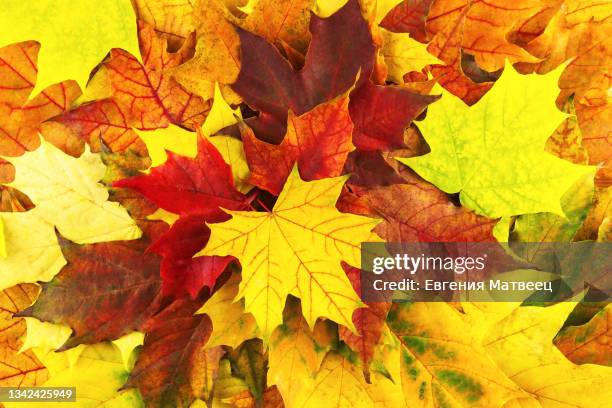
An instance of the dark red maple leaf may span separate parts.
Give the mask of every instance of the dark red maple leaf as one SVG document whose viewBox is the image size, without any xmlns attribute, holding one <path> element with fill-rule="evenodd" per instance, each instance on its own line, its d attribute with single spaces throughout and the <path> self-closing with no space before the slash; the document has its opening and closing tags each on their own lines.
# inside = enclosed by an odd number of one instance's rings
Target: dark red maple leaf
<svg viewBox="0 0 612 408">
<path fill-rule="evenodd" d="M 349 108 L 354 125 L 353 143 L 360 150 L 389 150 L 404 147 L 403 136 L 405 128 L 426 109 L 427 105 L 439 99 L 440 96 L 421 95 L 399 87 L 383 86 L 377 86 L 368 81 L 359 88 L 352 92 Z"/>
<path fill-rule="evenodd" d="M 241 69 L 237 79 L 232 87 L 251 108 L 259 111 L 258 117 L 246 121 L 259 138 L 271 143 L 279 143 L 285 134 L 288 109 L 300 115 L 350 89 L 358 79 L 360 84 L 368 79 L 373 68 L 375 49 L 368 24 L 363 17 L 357 0 L 349 0 L 345 5 L 329 18 L 320 18 L 312 13 L 310 23 L 312 39 L 305 58 L 304 68 L 296 72 L 275 47 L 262 38 L 242 29 L 238 29 L 241 43 Z"/>
<path fill-rule="evenodd" d="M 36 303 L 22 312 L 19 316 L 32 316 L 42 321 L 65 324 L 71 327 L 74 332 L 62 348 L 68 348 L 84 343 L 94 343 L 116 339 L 134 330 L 141 330 L 143 324 L 161 307 L 161 280 L 159 276 L 160 259 L 156 254 L 146 253 L 146 248 L 166 230 L 166 224 L 159 222 L 150 222 L 145 226 L 141 225 L 145 232 L 141 239 L 134 241 L 117 241 L 97 244 L 77 245 L 59 236 L 60 247 L 68 263 L 52 281 L 42 284 L 42 291 Z"/>
<path fill-rule="evenodd" d="M 195 254 L 205 246 L 210 236 L 210 229 L 206 226 L 204 216 L 183 216 L 174 223 L 168 231 L 149 247 L 148 251 L 154 252 L 164 257 L 161 263 L 162 293 L 177 299 L 188 293 L 193 299 L 197 297 L 202 288 L 207 287 L 212 291 L 217 279 L 223 272 L 227 266 L 234 258 L 230 256 L 204 256 L 193 258 Z"/>
<path fill-rule="evenodd" d="M 181 299 L 174 302 L 150 320 L 145 327 L 146 333 L 143 346 L 135 366 L 124 388 L 138 387 L 146 406 L 159 407 L 188 407 L 196 398 L 192 384 L 204 384 L 206 380 L 199 377 L 206 376 L 205 364 L 212 358 L 220 359 L 222 351 L 217 348 L 208 351 L 204 347 L 212 331 L 212 322 L 206 314 L 194 315 L 201 304 L 185 299 Z"/>
<path fill-rule="evenodd" d="M 198 155 L 193 159 L 168 152 L 168 160 L 162 165 L 151 169 L 150 174 L 133 177 L 115 182 L 112 186 L 134 189 L 165 210 L 182 215 L 199 215 L 208 221 L 221 221 L 228 215 L 220 209 L 241 210 L 248 206 L 248 199 L 235 188 L 230 166 L 226 163 L 216 148 L 203 137 L 198 137 Z"/>
</svg>

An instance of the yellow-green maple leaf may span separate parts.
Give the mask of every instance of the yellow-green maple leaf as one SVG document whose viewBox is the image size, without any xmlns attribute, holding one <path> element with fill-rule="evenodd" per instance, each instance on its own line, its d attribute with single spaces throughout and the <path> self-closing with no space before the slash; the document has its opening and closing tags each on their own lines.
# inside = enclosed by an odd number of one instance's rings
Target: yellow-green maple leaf
<svg viewBox="0 0 612 408">
<path fill-rule="evenodd" d="M 0 212 L 0 219 L 4 226 L 4 230 L 7 253 L 6 258 L 0 258 L 0 291 L 19 283 L 34 283 L 38 281 L 50 281 L 61 269 L 66 263 L 58 243 L 53 225 L 43 219 L 39 207 L 26 212 L 14 212 L 8 213 Z"/>
<path fill-rule="evenodd" d="M 272 211 L 268 212 L 253 212 L 227 211 L 233 218 L 225 223 L 211 224 L 211 239 L 199 255 L 233 255 L 239 259 L 243 268 L 241 281 L 237 298 L 245 298 L 245 310 L 253 315 L 267 342 L 274 328 L 282 323 L 282 313 L 287 295 L 292 294 L 302 299 L 302 311 L 311 329 L 318 317 L 326 317 L 353 329 L 352 313 L 361 303 L 340 264 L 343 260 L 352 265 L 360 265 L 360 243 L 369 240 L 372 235 L 370 231 L 378 224 L 378 220 L 339 212 L 334 206 L 347 177 L 332 178 L 309 182 L 302 181 L 296 168 L 294 167 Z"/>
<path fill-rule="evenodd" d="M 106 169 L 99 154 L 91 153 L 88 146 L 79 158 L 69 156 L 45 140 L 41 140 L 41 144 L 38 149 L 18 157 L 7 158 L 16 168 L 15 180 L 9 185 L 26 193 L 36 206 L 38 216 L 50 224 L 55 225 L 63 236 L 74 242 L 82 244 L 115 240 L 129 240 L 139 238 L 142 232 L 119 203 L 107 201 L 109 193 L 104 186 L 98 183 L 104 176 Z M 21 236 L 30 235 L 29 231 L 23 230 Z"/>
<path fill-rule="evenodd" d="M 563 325 L 568 315 L 575 306 L 576 302 L 563 302 L 553 306 L 545 307 L 519 307 L 491 329 L 484 342 L 484 348 L 506 375 L 538 401 L 542 407 L 566 407 L 599 408 L 609 407 L 612 397 L 612 367 L 608 367 L 590 364 L 576 365 L 570 362 L 555 346 L 552 340 Z"/>
<path fill-rule="evenodd" d="M 139 52 L 136 25 L 136 18 L 129 0 L 107 0 L 102 4 L 89 0 L 38 0 L 34 1 L 4 0 L 0 9 L 0 47 L 13 43 L 30 40 L 34 40 L 42 43 L 38 59 L 38 78 L 32 96 L 50 85 L 69 79 L 74 79 L 84 89 L 91 71 L 105 56 L 113 48 L 122 48 L 134 55 L 139 56 Z"/>
<path fill-rule="evenodd" d="M 445 91 L 441 99 L 429 107 L 426 119 L 418 125 L 431 148 L 431 153 L 417 157 L 398 159 L 412 168 L 421 176 L 447 193 L 460 193 L 461 202 L 481 214 L 493 217 L 542 212 L 548 212 L 563 215 L 560 198 L 581 176 L 593 171 L 592 167 L 576 165 L 558 158 L 544 151 L 544 146 L 547 139 L 566 116 L 555 107 L 555 99 L 559 91 L 557 83 L 562 67 L 546 75 L 519 75 L 511 65 L 507 64 L 501 77 L 487 94 L 475 105 L 468 107 L 462 101 Z"/>
</svg>

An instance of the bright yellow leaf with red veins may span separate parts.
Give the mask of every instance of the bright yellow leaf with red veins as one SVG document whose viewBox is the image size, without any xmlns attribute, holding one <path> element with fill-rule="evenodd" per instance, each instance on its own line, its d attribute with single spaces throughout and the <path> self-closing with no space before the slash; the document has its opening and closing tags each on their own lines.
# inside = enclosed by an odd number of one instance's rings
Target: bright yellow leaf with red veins
<svg viewBox="0 0 612 408">
<path fill-rule="evenodd" d="M 24 2 L 20 0 L 5 0 L 0 11 L 0 26 L 4 27 L 0 33 L 0 47 L 20 41 L 34 40 L 41 42 L 41 50 L 38 63 L 40 71 L 34 94 L 52 84 L 69 79 L 75 79 L 82 89 L 85 88 L 90 72 L 112 48 L 122 48 L 135 55 L 139 55 L 136 31 L 136 21 L 130 0 L 109 0 L 104 2 L 104 8 L 97 3 L 87 0 L 64 1 L 42 0 Z"/>
<path fill-rule="evenodd" d="M 436 35 L 429 46 L 428 50 L 451 66 L 460 58 L 461 49 L 467 53 L 475 56 L 477 64 L 483 69 L 490 72 L 503 68 L 506 58 L 512 62 L 535 62 L 539 60 L 519 46 L 508 42 L 508 35 L 514 31 L 533 16 L 546 11 L 558 5 L 558 0 L 521 0 L 510 2 L 503 0 L 479 1 L 455 0 L 434 1 L 429 13 L 427 23 L 427 30 Z"/>
<path fill-rule="evenodd" d="M 368 241 L 372 235 L 371 231 L 380 221 L 371 218 L 341 213 L 334 206 L 347 177 L 330 178 L 311 182 L 304 182 L 294 167 L 273 209 L 269 212 L 253 212 L 227 211 L 233 218 L 223 223 L 209 225 L 212 232 L 207 246 L 197 255 L 232 255 L 239 259 L 242 266 L 242 277 L 237 298 L 245 298 L 245 310 L 254 316 L 267 342 L 274 328 L 282 323 L 282 313 L 287 295 L 292 294 L 302 299 L 302 310 L 308 324 L 313 327 L 318 317 L 326 317 L 353 329 L 352 313 L 361 303 L 341 266 L 341 260 L 353 265 L 360 265 L 360 242 Z"/>
</svg>

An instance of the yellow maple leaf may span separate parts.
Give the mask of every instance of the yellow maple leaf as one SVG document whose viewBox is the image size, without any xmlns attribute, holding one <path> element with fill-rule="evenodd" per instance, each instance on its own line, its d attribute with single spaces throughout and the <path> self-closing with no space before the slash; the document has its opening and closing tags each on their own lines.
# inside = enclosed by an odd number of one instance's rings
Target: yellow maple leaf
<svg viewBox="0 0 612 408">
<path fill-rule="evenodd" d="M 384 43 L 381 51 L 388 69 L 388 73 L 389 79 L 398 84 L 404 84 L 403 77 L 406 73 L 413 71 L 420 72 L 425 67 L 430 64 L 438 64 L 442 62 L 428 52 L 425 45 L 411 38 L 409 34 L 405 33 L 394 33 L 381 28 L 380 30 Z"/>
<path fill-rule="evenodd" d="M 155 167 L 165 163 L 167 159 L 167 155 L 166 151 L 170 151 L 177 154 L 188 157 L 193 158 L 197 155 L 197 134 L 174 125 L 171 125 L 166 128 L 160 128 L 149 131 L 143 131 L 134 129 L 139 136 L 145 143 L 151 160 L 151 167 Z"/>
<path fill-rule="evenodd" d="M 298 391 L 294 404 L 290 406 L 319 408 L 317 407 L 325 406 L 325 402 L 334 401 L 334 406 L 346 408 L 399 407 L 411 407 L 419 405 L 408 405 L 404 400 L 400 384 L 396 383 L 377 372 L 371 372 L 370 383 L 367 383 L 356 356 L 350 354 L 346 356 L 336 352 L 329 352 L 325 358 L 318 373 L 313 377 L 304 378 L 304 384 Z"/>
<path fill-rule="evenodd" d="M 233 137 L 222 135 L 211 136 L 222 129 L 235 124 L 242 118 L 241 113 L 239 108 L 233 109 L 225 100 L 217 83 L 215 83 L 214 99 L 213 104 L 205 122 L 202 127 L 202 133 L 218 150 L 226 163 L 230 165 L 236 188 L 242 193 L 246 193 L 254 187 L 247 182 L 250 174 L 250 171 L 247 163 L 242 141 Z"/>
<path fill-rule="evenodd" d="M 13 43 L 30 40 L 36 40 L 42 44 L 38 60 L 38 79 L 31 95 L 35 95 L 50 85 L 68 79 L 74 79 L 84 89 L 91 71 L 112 48 L 122 48 L 134 55 L 140 56 L 136 31 L 136 18 L 129 0 L 106 0 L 102 8 L 98 3 L 87 0 L 39 0 L 33 1 L 5 0 L 0 11 L 0 47 Z"/>
<path fill-rule="evenodd" d="M 212 333 L 207 343 L 206 347 L 211 347 L 223 345 L 229 346 L 235 349 L 244 341 L 260 336 L 258 327 L 252 315 L 244 312 L 243 301 L 234 302 L 238 289 L 240 278 L 239 274 L 235 274 L 195 313 L 198 314 L 207 314 L 211 319 L 213 328 Z"/>
<path fill-rule="evenodd" d="M 245 310 L 253 314 L 263 334 L 263 338 L 267 341 L 274 328 L 282 323 L 282 313 L 287 295 L 292 294 L 301 299 L 304 317 L 312 329 L 317 317 L 327 317 L 354 330 L 352 314 L 361 304 L 340 264 L 343 260 L 352 265 L 360 265 L 360 243 L 372 238 L 371 230 L 380 222 L 372 218 L 341 213 L 334 206 L 347 177 L 340 177 L 308 182 L 303 181 L 294 167 L 272 211 L 268 212 L 227 211 L 233 218 L 223 223 L 209 225 L 212 231 L 209 243 L 198 255 L 232 255 L 238 258 L 242 265 L 242 277 L 237 298 L 245 298 Z"/>
<path fill-rule="evenodd" d="M 337 340 L 337 328 L 328 321 L 319 321 L 311 331 L 302 315 L 299 300 L 290 297 L 284 312 L 284 321 L 283 325 L 275 329 L 271 337 L 269 347 L 269 369 L 267 375 L 267 382 L 268 386 L 276 385 L 287 406 L 298 406 L 296 399 L 300 394 L 301 389 L 311 386 L 315 375 L 319 370 L 322 361 L 326 354 L 330 350 Z"/>
<path fill-rule="evenodd" d="M 575 306 L 576 302 L 564 302 L 547 307 L 530 306 L 517 308 L 509 315 L 492 328 L 484 341 L 484 348 L 506 374 L 510 378 L 524 390 L 538 400 L 542 407 L 559 407 L 563 406 L 588 407 L 607 407 L 612 399 L 612 368 L 592 364 L 576 365 L 569 361 L 555 346 L 552 341 Z"/>
</svg>

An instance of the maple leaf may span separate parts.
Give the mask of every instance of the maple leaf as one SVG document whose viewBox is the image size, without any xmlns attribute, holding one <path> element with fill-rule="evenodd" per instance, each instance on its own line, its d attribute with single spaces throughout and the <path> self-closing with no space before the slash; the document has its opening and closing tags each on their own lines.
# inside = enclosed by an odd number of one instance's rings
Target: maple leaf
<svg viewBox="0 0 612 408">
<path fill-rule="evenodd" d="M 33 5 L 14 0 L 7 0 L 0 14 L 0 25 L 12 28 L 3 31 L 0 37 L 0 46 L 22 41 L 35 40 L 41 43 L 41 52 L 39 58 L 40 71 L 34 94 L 50 85 L 68 79 L 74 79 L 84 89 L 91 69 L 99 63 L 111 48 L 122 48 L 138 56 L 138 47 L 134 14 L 130 2 L 126 0 L 113 0 L 107 3 L 103 11 L 87 0 L 80 0 L 68 3 L 59 3 L 49 0 L 38 1 Z"/>
<path fill-rule="evenodd" d="M 493 229 L 497 220 L 480 216 L 465 208 L 456 206 L 449 200 L 448 196 L 430 184 L 421 180 L 414 176 L 406 176 L 402 183 L 398 183 L 387 186 L 375 187 L 359 193 L 371 209 L 377 214 L 383 217 L 385 221 L 378 225 L 375 230 L 380 236 L 390 242 L 494 242 Z"/>
<path fill-rule="evenodd" d="M 31 350 L 21 351 L 22 342 L 21 338 L 26 332 L 26 322 L 19 318 L 13 316 L 30 305 L 38 295 L 39 289 L 37 285 L 23 284 L 6 289 L 0 293 L 0 345 L 0 360 L 1 364 L 0 375 L 0 385 L 7 387 L 16 386 L 35 387 L 47 380 L 48 372 Z"/>
<path fill-rule="evenodd" d="M 462 50 L 474 56 L 478 65 L 486 71 L 493 72 L 503 67 L 507 58 L 511 63 L 520 62 L 537 62 L 538 59 L 519 46 L 508 41 L 508 36 L 514 29 L 524 23 L 532 16 L 554 10 L 558 2 L 554 0 L 525 0 L 509 5 L 502 1 L 496 0 L 484 2 L 480 1 L 474 2 L 463 0 L 436 1 L 432 4 L 427 18 L 426 29 L 435 36 L 427 48 L 431 53 L 451 66 L 458 61 Z"/>
<path fill-rule="evenodd" d="M 240 41 L 236 32 L 230 21 L 234 20 L 227 9 L 220 0 L 199 0 L 193 3 L 193 16 L 197 40 L 195 54 L 191 59 L 171 70 L 174 78 L 189 90 L 207 99 L 213 97 L 214 83 L 220 83 L 225 96 L 230 98 L 234 102 L 240 102 L 240 98 L 236 96 L 227 85 L 234 82 L 240 69 Z"/>
<path fill-rule="evenodd" d="M 555 337 L 554 342 L 558 349 L 572 362 L 578 364 L 595 364 L 612 366 L 612 354 L 610 348 L 610 338 L 612 335 L 610 328 L 612 324 L 610 321 L 612 307 L 608 305 L 597 313 L 585 324 L 578 326 L 569 326 L 562 329 Z"/>
<path fill-rule="evenodd" d="M 212 322 L 212 333 L 207 344 L 210 347 L 225 345 L 235 349 L 243 342 L 252 338 L 260 337 L 260 333 L 256 323 L 252 315 L 244 312 L 244 301 L 234 301 L 238 292 L 238 287 L 240 280 L 239 274 L 234 274 L 220 289 L 216 291 L 196 313 L 199 314 L 207 314 Z"/>
<path fill-rule="evenodd" d="M 511 241 L 534 242 L 571 242 L 585 219 L 590 208 L 591 208 L 594 189 L 593 180 L 593 174 L 589 174 L 577 180 L 575 184 L 562 196 L 561 201 L 562 208 L 566 217 L 561 217 L 557 215 L 548 213 L 528 214 L 517 217 L 510 235 Z"/>
<path fill-rule="evenodd" d="M 46 387 L 74 387 L 80 390 L 76 396 L 76 401 L 73 406 L 91 408 L 103 406 L 112 407 L 132 407 L 141 406 L 142 402 L 138 394 L 132 391 L 116 392 L 125 383 L 128 373 L 122 355 L 122 351 L 117 344 L 105 342 L 57 353 L 53 352 L 45 353 L 40 350 L 35 351 L 37 355 L 50 370 L 50 378 L 39 386 Z M 30 402 L 5 402 L 4 405 L 8 408 L 24 408 L 30 406 Z"/>
<path fill-rule="evenodd" d="M 545 141 L 565 116 L 553 104 L 559 71 L 538 78 L 519 76 L 509 64 L 491 91 L 473 107 L 468 107 L 450 95 L 446 95 L 429 109 L 427 117 L 420 127 L 432 150 L 428 155 L 400 160 L 447 193 L 460 192 L 461 202 L 479 213 L 492 217 L 539 212 L 550 212 L 563 215 L 559 198 L 580 176 L 592 171 L 590 167 L 575 165 L 557 158 L 543 151 Z M 542 121 L 540 117 L 548 117 L 547 121 Z"/>
<path fill-rule="evenodd" d="M 342 177 L 305 182 L 300 179 L 297 169 L 294 167 L 272 211 L 268 212 L 250 212 L 228 211 L 232 219 L 223 223 L 209 225 L 212 231 L 210 241 L 199 255 L 231 255 L 238 258 L 243 268 L 239 294 L 237 298 L 245 297 L 245 310 L 254 316 L 266 342 L 275 327 L 282 323 L 282 312 L 287 294 L 292 294 L 302 299 L 303 314 L 311 328 L 318 317 L 327 317 L 353 329 L 351 314 L 360 303 L 340 265 L 340 260 L 352 265 L 359 263 L 360 249 L 358 244 L 371 238 L 371 230 L 379 220 L 359 216 L 339 213 L 333 206 L 347 177 Z"/>
<path fill-rule="evenodd" d="M 564 302 L 547 307 L 530 306 L 517 308 L 508 316 L 495 325 L 484 340 L 484 347 L 501 369 L 527 392 L 539 401 L 544 406 L 555 404 L 582 406 L 605 406 L 612 397 L 612 390 L 606 386 L 612 377 L 612 368 L 594 365 L 577 366 L 568 361 L 552 342 L 553 338 L 563 324 L 568 314 L 575 307 L 575 302 Z M 600 391 L 593 393 L 593 388 Z M 539 346 L 534 348 L 534 343 Z"/>
<path fill-rule="evenodd" d="M 143 58 L 142 64 L 131 54 L 123 50 L 113 49 L 111 53 L 111 58 L 105 65 L 108 70 L 113 93 L 112 97 L 120 109 L 128 118 L 130 125 L 140 129 L 153 129 L 166 127 L 170 124 L 180 125 L 193 129 L 197 126 L 202 124 L 210 108 L 210 104 L 200 97 L 189 92 L 180 86 L 167 70 L 180 64 L 186 57 L 184 52 L 168 53 L 165 41 L 157 37 L 153 29 L 145 23 L 141 21 L 139 28 Z"/>
<path fill-rule="evenodd" d="M 412 71 L 419 72 L 428 65 L 441 62 L 426 50 L 425 46 L 417 41 L 410 38 L 408 34 L 400 33 L 396 33 L 381 29 L 382 36 L 384 43 L 381 51 L 388 69 L 388 78 L 398 84 L 402 84 L 404 75 Z"/>
<path fill-rule="evenodd" d="M 405 128 L 424 111 L 427 106 L 440 97 L 434 96 L 420 95 L 399 87 L 379 86 L 368 82 L 353 92 L 349 106 L 351 118 L 354 124 L 353 142 L 358 149 L 365 150 L 388 150 L 403 147 L 404 143 L 403 137 Z"/>
<path fill-rule="evenodd" d="M 107 201 L 108 191 L 98 183 L 105 173 L 105 168 L 98 154 L 91 153 L 88 148 L 79 158 L 73 158 L 43 140 L 39 148 L 22 156 L 8 159 L 16 168 L 15 180 L 9 184 L 27 194 L 37 208 L 37 215 L 49 223 L 56 226 L 64 237 L 78 243 L 88 243 L 124 239 L 134 239 L 139 237 L 141 232 L 135 223 L 118 203 Z"/>
<path fill-rule="evenodd" d="M 262 343 L 261 339 L 252 339 L 244 342 L 239 347 L 228 352 L 228 359 L 231 363 L 237 377 L 243 378 L 248 387 L 250 392 L 256 401 L 261 401 L 266 387 L 265 367 L 267 358 L 267 353 Z"/>
<path fill-rule="evenodd" d="M 241 113 L 239 108 L 234 109 L 227 103 L 222 94 L 217 83 L 215 86 L 214 99 L 210 112 L 202 126 L 202 132 L 221 154 L 226 163 L 230 165 L 237 190 L 245 194 L 254 187 L 247 182 L 250 175 L 250 171 L 247 163 L 242 141 L 237 138 L 225 135 L 215 135 L 215 137 L 209 137 L 223 129 L 236 124 L 242 117 Z"/>
<path fill-rule="evenodd" d="M 35 304 L 21 313 L 20 316 L 32 316 L 44 321 L 67 324 L 74 330 L 74 334 L 63 347 L 68 348 L 83 343 L 94 343 L 117 338 L 135 329 L 141 328 L 143 323 L 159 309 L 161 281 L 159 275 L 159 258 L 144 251 L 166 226 L 160 223 L 147 226 L 149 235 L 137 241 L 123 241 L 80 246 L 60 238 L 60 245 L 68 263 L 52 281 L 44 285 L 40 296 Z M 94 286 L 86 282 L 97 282 Z"/>
<path fill-rule="evenodd" d="M 56 121 L 66 126 L 91 146 L 94 151 L 100 151 L 99 141 L 102 140 L 111 151 L 118 152 L 128 150 L 133 150 L 144 156 L 146 152 L 146 148 L 139 138 L 137 133 L 132 129 L 129 119 L 121 109 L 117 102 L 110 98 L 96 101 L 82 105 L 54 119 Z"/>
<path fill-rule="evenodd" d="M 0 217 L 4 226 L 5 242 L 7 257 L 0 259 L 0 289 L 4 290 L 19 283 L 34 283 L 40 281 L 49 281 L 57 274 L 66 262 L 57 241 L 53 225 L 43 219 L 40 209 L 36 208 L 26 212 L 0 213 Z M 23 236 L 24 231 L 28 232 L 29 238 L 24 241 Z"/>
<path fill-rule="evenodd" d="M 284 322 L 280 327 L 276 328 L 271 337 L 269 345 L 269 369 L 267 375 L 267 381 L 269 385 L 276 385 L 286 404 L 290 406 L 297 404 L 295 400 L 300 391 L 319 370 L 324 356 L 338 341 L 335 328 L 331 327 L 329 321 L 320 321 L 311 329 L 303 317 L 299 301 L 294 298 L 289 298 L 284 311 Z"/>
<path fill-rule="evenodd" d="M 197 134 L 174 125 L 149 131 L 141 131 L 135 130 L 139 137 L 146 144 L 148 153 L 151 160 L 151 166 L 155 167 L 159 166 L 167 161 L 167 151 L 186 157 L 193 158 L 197 155 Z"/>
<path fill-rule="evenodd" d="M 380 340 L 385 324 L 385 319 L 391 304 L 380 302 L 376 303 L 372 302 L 367 304 L 367 308 L 357 309 L 353 315 L 353 322 L 357 330 L 357 334 L 353 333 L 345 327 L 339 327 L 339 333 L 340 339 L 344 341 L 351 349 L 359 353 L 365 371 L 367 372 L 369 364 L 374 354 L 375 347 Z M 356 292 L 361 296 L 361 281 L 360 276 L 361 270 L 350 266 L 343 265 L 344 269 Z"/>
<path fill-rule="evenodd" d="M 138 387 L 146 406 L 161 407 L 169 406 L 178 407 L 188 407 L 198 397 L 206 382 L 207 371 L 201 367 L 211 362 L 210 352 L 214 353 L 217 361 L 223 353 L 217 349 L 212 351 L 203 349 L 212 329 L 209 317 L 202 315 L 193 315 L 199 305 L 183 299 L 174 302 L 150 320 L 147 324 L 144 344 L 133 370 L 124 388 Z"/>
<path fill-rule="evenodd" d="M 296 161 L 302 178 L 308 181 L 329 177 L 339 176 L 342 172 L 347 155 L 353 148 L 351 141 L 353 126 L 348 109 L 349 101 L 348 96 L 344 95 L 317 106 L 312 110 L 300 116 L 295 115 L 289 110 L 287 125 L 287 133 L 279 146 L 263 142 L 256 138 L 252 130 L 242 125 L 241 130 L 245 152 L 251 173 L 249 182 L 276 195 L 280 192 Z"/>
<path fill-rule="evenodd" d="M 488 407 L 514 399 L 528 396 L 496 365 L 496 361 L 488 355 L 481 344 L 487 324 L 473 322 L 469 315 L 464 316 L 447 303 L 394 303 L 387 317 L 389 327 L 401 344 L 394 351 L 395 358 L 400 362 L 400 376 L 404 397 L 408 405 L 435 406 L 449 400 L 457 401 L 460 405 L 479 407 Z"/>
<path fill-rule="evenodd" d="M 259 117 L 246 121 L 259 137 L 266 141 L 278 143 L 285 133 L 285 125 L 289 109 L 298 115 L 302 115 L 316 106 L 345 92 L 354 85 L 359 73 L 361 82 L 367 80 L 373 67 L 374 47 L 368 25 L 361 15 L 357 0 L 349 0 L 346 5 L 328 18 L 311 17 L 310 28 L 312 39 L 306 55 L 304 67 L 296 72 L 274 47 L 263 39 L 239 28 L 242 64 L 240 72 L 232 87 L 244 100 L 252 108 L 260 111 Z"/>
<path fill-rule="evenodd" d="M 382 20 L 380 26 L 392 32 L 402 32 L 409 33 L 416 40 L 423 43 L 428 42 L 429 34 L 426 29 L 426 20 L 433 0 L 404 0 L 387 13 Z"/>
<path fill-rule="evenodd" d="M 324 359 L 320 370 L 314 378 L 308 378 L 305 384 L 299 391 L 295 401 L 296 406 L 313 408 L 320 406 L 321 401 L 337 401 L 338 406 L 347 406 L 363 408 L 377 406 L 401 407 L 406 405 L 399 386 L 381 374 L 376 372 L 371 377 L 371 382 L 367 384 L 358 363 L 356 365 L 356 357 L 344 349 L 339 352 L 330 352 Z"/>
<path fill-rule="evenodd" d="M 163 280 L 162 289 L 162 294 L 178 298 L 188 293 L 193 299 L 197 297 L 202 288 L 207 287 L 212 291 L 218 278 L 233 259 L 232 257 L 222 257 L 216 256 L 192 258 L 208 241 L 211 232 L 204 224 L 205 218 L 200 216 L 184 216 L 175 222 L 170 229 L 149 247 L 147 251 L 156 253 L 163 256 L 160 273 Z"/>
<path fill-rule="evenodd" d="M 33 90 L 37 81 L 37 60 L 40 46 L 36 43 L 29 41 L 6 46 L 0 49 L 0 154 L 13 156 L 22 154 L 26 151 L 34 150 L 39 144 L 39 138 L 37 130 L 42 122 L 69 109 L 74 101 L 80 94 L 80 89 L 74 81 L 66 81 L 47 87 L 28 101 L 28 97 Z"/>
<path fill-rule="evenodd" d="M 255 2 L 253 9 L 240 25 L 245 29 L 264 38 L 272 44 L 276 45 L 278 49 L 283 49 L 284 46 L 288 46 L 301 53 L 305 53 L 308 47 L 310 40 L 310 34 L 308 30 L 311 15 L 310 10 L 314 4 L 314 0 L 281 0 L 274 2 L 273 7 L 268 1 L 259 1 Z"/>
<path fill-rule="evenodd" d="M 198 137 L 198 153 L 194 160 L 168 152 L 168 160 L 161 166 L 151 169 L 150 174 L 133 177 L 115 182 L 113 186 L 136 190 L 165 210 L 182 215 L 201 215 L 208 219 L 223 218 L 225 214 L 219 208 L 234 209 L 241 209 L 246 207 L 246 198 L 235 189 L 230 168 L 212 144 L 203 137 Z"/>
<path fill-rule="evenodd" d="M 169 49 L 177 49 L 181 47 L 190 34 L 195 29 L 193 18 L 193 0 L 135 0 L 133 3 L 138 19 L 143 20 L 153 27 L 158 34 L 167 41 Z"/>
</svg>

